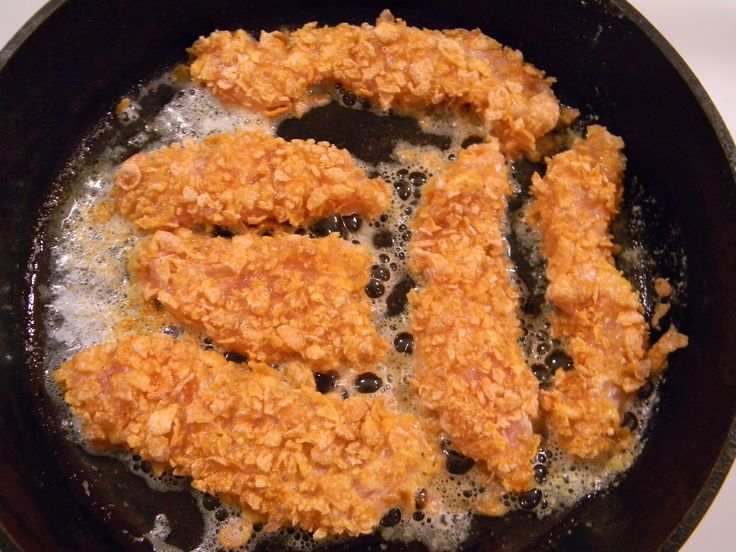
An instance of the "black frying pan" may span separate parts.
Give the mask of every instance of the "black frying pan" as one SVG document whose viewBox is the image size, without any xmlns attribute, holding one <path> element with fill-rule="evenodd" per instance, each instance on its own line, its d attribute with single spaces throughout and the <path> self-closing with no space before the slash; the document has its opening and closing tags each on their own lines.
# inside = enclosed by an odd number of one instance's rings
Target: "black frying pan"
<svg viewBox="0 0 736 552">
<path fill-rule="evenodd" d="M 600 2 L 514 0 L 458 4 L 439 1 L 411 5 L 398 2 L 319 2 L 307 7 L 282 0 L 252 3 L 239 0 L 130 0 L 123 2 L 54 0 L 32 20 L 0 56 L 0 348 L 0 524 L 5 534 L 2 550 L 147 550 L 151 546 L 136 538 L 152 527 L 154 513 L 165 512 L 175 523 L 171 541 L 187 547 L 197 543 L 201 522 L 191 500 L 184 493 L 156 493 L 114 460 L 86 455 L 59 435 L 55 417 L 40 380 L 38 304 L 33 305 L 35 282 L 44 277 L 44 226 L 55 203 L 62 195 L 66 162 L 114 104 L 131 87 L 184 59 L 184 50 L 197 36 L 218 28 L 273 28 L 316 20 L 325 23 L 372 21 L 384 6 L 416 26 L 480 28 L 489 35 L 524 52 L 528 60 L 559 78 L 555 90 L 562 100 L 600 118 L 626 140 L 630 176 L 658 200 L 661 209 L 650 212 L 652 241 L 671 242 L 670 227 L 680 228 L 677 244 L 687 254 L 689 303 L 679 321 L 691 338 L 690 347 L 674 356 L 663 387 L 660 411 L 649 428 L 649 441 L 639 460 L 617 487 L 605 495 L 591 496 L 572 510 L 541 521 L 521 513 L 478 522 L 474 550 L 674 550 L 682 544 L 710 504 L 734 456 L 736 392 L 736 249 L 731 245 L 736 232 L 736 152 L 726 130 L 699 84 L 666 42 L 636 12 L 619 0 Z M 378 540 L 371 535 L 342 549 L 378 549 Z M 391 545 L 396 550 L 421 548 Z"/>
</svg>

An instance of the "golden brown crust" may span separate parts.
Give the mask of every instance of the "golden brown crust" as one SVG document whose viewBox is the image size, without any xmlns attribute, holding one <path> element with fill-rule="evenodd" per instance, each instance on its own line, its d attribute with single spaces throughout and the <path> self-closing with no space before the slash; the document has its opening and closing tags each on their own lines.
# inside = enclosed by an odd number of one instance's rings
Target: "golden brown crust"
<svg viewBox="0 0 736 552">
<path fill-rule="evenodd" d="M 651 327 L 656 330 L 661 330 L 660 321 L 665 317 L 670 310 L 671 306 L 669 303 L 658 302 L 655 306 L 651 317 L 650 324 Z"/>
<path fill-rule="evenodd" d="M 139 153 L 124 162 L 115 177 L 114 195 L 119 211 L 142 229 L 149 230 L 221 226 L 237 230 L 266 221 L 300 226 L 312 220 L 329 215 L 358 213 L 372 220 L 390 207 L 391 190 L 380 178 L 368 179 L 348 153 L 324 142 L 294 140 L 289 142 L 268 135 L 261 131 L 236 131 L 211 136 L 200 142 L 190 141 L 146 153 Z"/>
<path fill-rule="evenodd" d="M 670 326 L 667 330 L 647 352 L 646 357 L 644 362 L 648 365 L 652 376 L 658 375 L 665 368 L 668 355 L 675 350 L 687 347 L 688 343 L 688 337 L 678 331 L 674 326 Z"/>
<path fill-rule="evenodd" d="M 632 445 L 629 429 L 620 427 L 622 406 L 627 394 L 637 390 L 657 368 L 653 359 L 663 362 L 669 352 L 686 344 L 687 338 L 673 330 L 677 337 L 667 339 L 651 350 L 657 352 L 650 360 L 646 350 L 648 330 L 636 292 L 615 266 L 612 254 L 613 245 L 608 230 L 611 219 L 618 211 L 621 198 L 625 158 L 622 153 L 623 141 L 599 126 L 589 126 L 586 140 L 577 140 L 571 149 L 549 159 L 545 178 L 534 175 L 531 193 L 536 198 L 529 211 L 529 220 L 541 233 L 543 251 L 547 258 L 547 277 L 550 282 L 545 297 L 556 307 L 551 319 L 553 335 L 561 338 L 575 365 L 572 371 L 556 370 L 554 390 L 541 393 L 541 405 L 547 416 L 548 425 L 564 449 L 580 459 L 591 459 Z"/>
<path fill-rule="evenodd" d="M 261 32 L 258 42 L 244 31 L 227 32 L 219 31 L 197 41 L 190 50 L 194 58 L 190 68 L 193 79 L 224 101 L 247 107 L 272 116 L 287 113 L 301 114 L 316 99 L 307 97 L 311 87 L 338 82 L 361 97 L 376 101 L 382 109 L 412 109 L 443 105 L 461 108 L 469 104 L 488 130 L 500 138 L 505 152 L 511 155 L 534 151 L 535 139 L 555 127 L 559 117 L 559 105 L 543 72 L 524 62 L 520 52 L 504 47 L 478 30 L 469 31 L 461 29 L 438 31 L 408 27 L 405 22 L 384 11 L 374 26 L 341 24 L 334 27 L 319 27 L 313 22 L 293 32 Z"/>
<path fill-rule="evenodd" d="M 358 396 L 344 401 L 333 395 L 321 395 L 312 386 L 290 387 L 276 370 L 255 361 L 246 366 L 227 362 L 218 353 L 202 351 L 192 339 L 177 341 L 161 334 L 127 339 L 117 345 L 100 345 L 79 353 L 54 373 L 86 439 L 97 444 L 127 446 L 145 458 L 173 470 L 174 474 L 192 476 L 194 488 L 235 500 L 248 511 L 267 515 L 267 530 L 294 525 L 314 532 L 315 536 L 368 534 L 388 509 L 399 505 L 411 513 L 416 490 L 425 486 L 434 471 L 434 458 L 414 416 L 394 412 L 381 397 L 371 401 Z"/>
<path fill-rule="evenodd" d="M 541 439 L 531 428 L 538 409 L 536 380 L 526 365 L 517 341 L 520 336 L 517 292 L 508 276 L 510 265 L 502 237 L 501 228 L 510 189 L 506 164 L 495 142 L 470 147 L 459 154 L 458 159 L 427 184 L 413 224 L 414 237 L 410 247 L 410 267 L 424 287 L 421 291 L 410 293 L 410 318 L 417 349 L 417 364 L 414 382 L 423 405 L 438 412 L 441 425 L 459 451 L 483 463 L 508 490 L 525 490 L 533 485 L 531 460 Z"/>
<path fill-rule="evenodd" d="M 666 298 L 671 296 L 673 291 L 672 287 L 668 280 L 664 278 L 659 277 L 655 279 L 654 284 L 655 292 L 659 298 Z"/>
<path fill-rule="evenodd" d="M 316 371 L 371 365 L 382 358 L 388 347 L 371 325 L 371 303 L 363 290 L 369 279 L 371 258 L 365 248 L 342 240 L 333 234 L 325 238 L 313 240 L 303 236 L 280 234 L 268 238 L 246 234 L 229 239 L 203 237 L 181 228 L 175 233 L 160 231 L 140 243 L 130 262 L 131 273 L 138 278 L 147 299 L 156 298 L 177 320 L 207 335 L 224 348 L 245 354 L 254 359 L 273 364 L 302 361 Z"/>
</svg>

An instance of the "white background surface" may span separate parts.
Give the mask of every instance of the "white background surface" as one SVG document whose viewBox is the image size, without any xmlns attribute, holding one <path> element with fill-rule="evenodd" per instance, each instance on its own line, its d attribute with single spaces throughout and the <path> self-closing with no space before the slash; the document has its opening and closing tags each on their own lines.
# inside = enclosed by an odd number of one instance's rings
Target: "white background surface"
<svg viewBox="0 0 736 552">
<path fill-rule="evenodd" d="M 629 0 L 633 5 L 667 38 L 699 78 L 724 119 L 732 135 L 736 137 L 736 0 Z M 736 470 L 732 470 L 724 486 L 704 519 L 683 548 L 683 552 L 731 552 L 736 549 Z M 29 17 L 44 4 L 44 0 L 0 0 L 0 45 L 4 45 Z"/>
</svg>

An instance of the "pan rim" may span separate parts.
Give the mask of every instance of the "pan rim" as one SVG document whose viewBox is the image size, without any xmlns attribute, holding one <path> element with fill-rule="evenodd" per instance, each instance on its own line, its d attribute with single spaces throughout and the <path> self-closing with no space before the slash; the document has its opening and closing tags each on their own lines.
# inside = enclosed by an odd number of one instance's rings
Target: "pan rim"
<svg viewBox="0 0 736 552">
<path fill-rule="evenodd" d="M 624 15 L 637 26 L 663 55 L 683 80 L 704 112 L 722 148 L 730 170 L 732 183 L 736 185 L 736 144 L 724 121 L 704 87 L 684 60 L 664 36 L 637 10 L 625 0 L 605 0 L 618 7 Z M 736 415 L 731 423 L 726 439 L 706 481 L 685 515 L 676 526 L 662 546 L 661 550 L 666 552 L 679 550 L 700 523 L 718 494 L 736 458 Z"/>
<path fill-rule="evenodd" d="M 696 76 L 680 55 L 661 33 L 638 11 L 625 0 L 596 0 L 595 4 L 604 9 L 611 7 L 634 24 L 649 40 L 665 58 L 695 97 L 696 101 L 704 113 L 720 145 L 728 165 L 732 183 L 736 186 L 736 146 L 734 139 L 710 97 Z M 736 417 L 734 415 L 726 438 L 708 477 L 685 515 L 678 523 L 662 546 L 661 550 L 668 551 L 678 550 L 685 542 L 702 520 L 718 493 L 736 457 Z M 64 5 L 76 0 L 49 0 L 20 28 L 0 51 L 0 74 L 6 67 L 31 36 Z M 0 549 L 10 552 L 22 552 L 22 550 L 0 519 Z"/>
</svg>

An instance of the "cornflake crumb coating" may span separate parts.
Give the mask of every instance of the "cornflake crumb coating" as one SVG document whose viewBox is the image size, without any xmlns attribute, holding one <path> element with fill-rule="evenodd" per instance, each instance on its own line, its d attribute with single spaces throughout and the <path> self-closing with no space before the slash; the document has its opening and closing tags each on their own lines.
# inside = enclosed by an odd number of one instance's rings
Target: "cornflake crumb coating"
<svg viewBox="0 0 736 552">
<path fill-rule="evenodd" d="M 383 109 L 413 109 L 441 105 L 463 108 L 469 105 L 486 129 L 500 138 L 504 153 L 534 152 L 536 139 L 555 127 L 559 118 L 559 104 L 549 86 L 554 80 L 545 77 L 543 72 L 524 62 L 521 52 L 503 46 L 478 30 L 455 29 L 442 31 L 414 28 L 384 10 L 373 27 L 367 23 L 357 26 L 344 23 L 333 27 L 319 27 L 314 22 L 292 32 L 261 32 L 257 41 L 242 29 L 233 32 L 217 31 L 195 43 L 190 50 L 193 60 L 189 69 L 193 80 L 206 88 L 223 101 L 253 109 L 270 116 L 286 114 L 301 114 L 315 103 L 324 101 L 324 96 L 309 96 L 310 89 L 318 85 L 330 87 L 337 83 L 361 97 L 374 101 Z"/>
<path fill-rule="evenodd" d="M 633 440 L 629 428 L 620 426 L 625 398 L 644 384 L 645 380 L 661 370 L 669 353 L 687 345 L 687 338 L 672 327 L 647 351 L 648 330 L 637 293 L 615 266 L 612 251 L 613 244 L 608 228 L 613 217 L 618 213 L 623 192 L 622 181 L 626 161 L 622 152 L 624 141 L 599 126 L 589 126 L 586 139 L 578 139 L 571 149 L 548 160 L 545 177 L 534 174 L 531 192 L 535 199 L 529 210 L 528 219 L 541 233 L 543 251 L 547 259 L 547 276 L 549 283 L 545 298 L 556 307 L 550 319 L 553 335 L 562 339 L 563 345 L 574 361 L 574 370 L 556 370 L 554 390 L 542 392 L 540 402 L 552 432 L 565 451 L 585 461 L 633 446 Z"/>
<path fill-rule="evenodd" d="M 534 486 L 531 460 L 541 439 L 533 430 L 532 422 L 538 415 L 537 382 L 526 364 L 518 343 L 521 332 L 518 316 L 518 293 L 509 278 L 510 263 L 502 235 L 502 226 L 510 188 L 506 163 L 495 140 L 490 143 L 472 146 L 461 152 L 456 160 L 426 185 L 413 224 L 414 236 L 410 246 L 410 267 L 424 288 L 410 293 L 410 319 L 416 343 L 417 361 L 414 383 L 423 404 L 438 413 L 442 427 L 448 434 L 454 448 L 482 463 L 509 490 L 520 491 Z"/>
<path fill-rule="evenodd" d="M 202 351 L 193 339 L 178 341 L 159 333 L 150 336 L 129 338 L 116 345 L 95 346 L 76 355 L 54 373 L 86 439 L 98 445 L 124 445 L 155 463 L 157 470 L 172 469 L 175 475 L 191 476 L 194 488 L 238 502 L 251 519 L 267 518 L 266 531 L 294 525 L 314 532 L 316 539 L 332 535 L 357 535 L 371 532 L 388 509 L 398 506 L 413 512 L 415 492 L 427 484 L 436 466 L 415 417 L 393 411 L 382 398 L 353 397 L 346 400 L 316 392 L 310 371 L 296 365 L 289 369 L 306 373 L 306 377 L 288 377 L 258 361 L 243 365 L 227 362 L 219 353 Z M 301 387 L 294 386 L 294 380 L 304 382 Z"/>
<path fill-rule="evenodd" d="M 146 299 L 156 299 L 180 322 L 210 337 L 226 350 L 236 351 L 271 365 L 300 360 L 316 371 L 372 365 L 385 355 L 387 347 L 371 323 L 371 302 L 363 290 L 369 279 L 371 256 L 365 248 L 342 240 L 334 234 L 318 240 L 292 234 L 277 234 L 270 238 L 247 234 L 230 239 L 205 237 L 181 228 L 174 233 L 159 231 L 140 243 L 130 259 L 130 272 L 137 278 Z"/>
<path fill-rule="evenodd" d="M 289 141 L 272 137 L 261 131 L 236 131 L 209 136 L 202 141 L 187 140 L 182 143 L 150 152 L 137 154 L 124 162 L 114 178 L 114 194 L 119 211 L 142 229 L 149 230 L 221 226 L 236 230 L 265 222 L 288 223 L 296 227 L 327 215 L 359 213 L 369 219 L 375 218 L 390 207 L 391 193 L 389 186 L 379 178 L 368 179 L 347 151 L 323 142 L 297 140 Z"/>
</svg>

